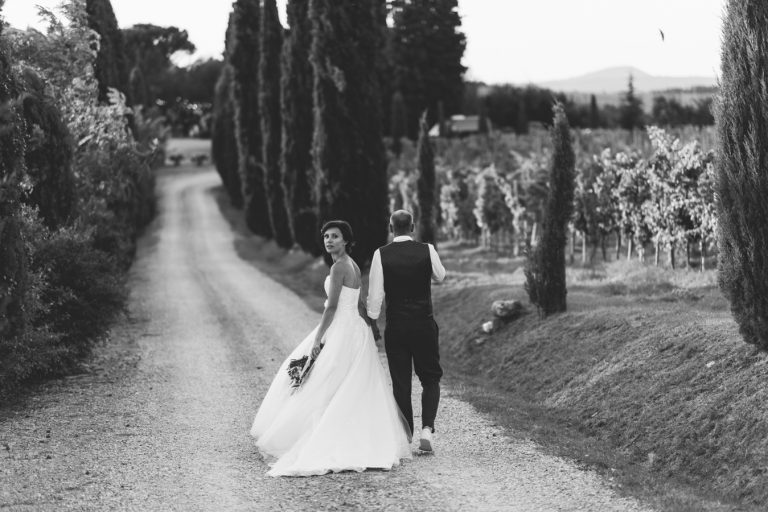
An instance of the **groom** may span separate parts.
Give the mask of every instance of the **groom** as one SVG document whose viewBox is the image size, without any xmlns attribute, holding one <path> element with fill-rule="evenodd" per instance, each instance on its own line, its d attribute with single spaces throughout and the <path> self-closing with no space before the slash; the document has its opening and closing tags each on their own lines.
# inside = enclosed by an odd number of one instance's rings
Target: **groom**
<svg viewBox="0 0 768 512">
<path fill-rule="evenodd" d="M 442 373 L 439 360 L 438 327 L 433 317 L 431 294 L 431 279 L 441 283 L 445 276 L 445 270 L 433 245 L 413 241 L 411 235 L 414 229 L 413 216 L 406 210 L 397 210 L 390 217 L 390 229 L 394 236 L 393 242 L 375 251 L 371 264 L 367 305 L 367 312 L 376 333 L 378 328 L 376 322 L 380 315 L 382 303 L 386 296 L 386 317 L 385 346 L 393 387 L 394 399 L 408 422 L 412 435 L 414 430 L 411 396 L 412 367 L 422 384 L 422 426 L 420 449 L 424 451 L 432 451 L 432 437 L 440 392 L 439 383 Z"/>
</svg>

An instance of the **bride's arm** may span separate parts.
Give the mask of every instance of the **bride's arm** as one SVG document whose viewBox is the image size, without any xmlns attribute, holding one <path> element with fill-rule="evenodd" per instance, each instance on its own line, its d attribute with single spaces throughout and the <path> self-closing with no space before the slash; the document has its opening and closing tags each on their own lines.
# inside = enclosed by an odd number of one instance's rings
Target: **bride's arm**
<svg viewBox="0 0 768 512">
<path fill-rule="evenodd" d="M 320 350 L 320 346 L 323 338 L 334 317 L 336 311 L 344 277 L 343 272 L 339 266 L 334 263 L 330 270 L 330 281 L 328 299 L 317 332 L 312 350 L 312 358 L 316 357 Z"/>
</svg>

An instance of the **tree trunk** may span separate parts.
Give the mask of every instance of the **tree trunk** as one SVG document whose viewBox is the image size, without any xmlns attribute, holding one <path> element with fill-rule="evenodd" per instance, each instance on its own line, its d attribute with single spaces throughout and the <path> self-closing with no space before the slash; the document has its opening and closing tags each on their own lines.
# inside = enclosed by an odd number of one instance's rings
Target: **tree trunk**
<svg viewBox="0 0 768 512">
<path fill-rule="evenodd" d="M 672 269 L 675 269 L 675 249 L 674 245 L 671 245 L 669 251 L 669 262 Z"/>
<path fill-rule="evenodd" d="M 606 244 L 607 242 L 605 234 L 601 234 L 600 242 L 603 261 L 607 261 L 607 249 Z"/>
<path fill-rule="evenodd" d="M 686 265 L 689 269 L 691 266 L 691 246 L 690 241 L 686 240 Z"/>
<path fill-rule="evenodd" d="M 587 255 L 587 237 L 586 232 L 582 232 L 582 264 L 586 264 Z"/>
<path fill-rule="evenodd" d="M 706 246 L 705 239 L 703 236 L 700 242 L 700 256 L 701 260 L 700 271 L 703 272 L 705 271 L 706 248 Z"/>
<path fill-rule="evenodd" d="M 531 232 L 531 234 L 530 243 L 531 247 L 535 247 L 538 243 L 537 238 L 537 231 L 538 223 L 534 222 Z"/>
<path fill-rule="evenodd" d="M 617 229 L 616 236 L 617 234 L 616 253 L 616 261 L 620 260 L 621 250 L 622 240 L 621 235 L 621 231 Z"/>
<path fill-rule="evenodd" d="M 631 237 L 629 239 L 628 237 L 627 257 L 627 261 L 630 261 L 631 259 L 632 252 L 633 246 L 633 241 Z"/>
<path fill-rule="evenodd" d="M 569 246 L 569 255 L 570 263 L 572 266 L 574 262 L 575 252 L 575 241 L 576 233 L 575 229 L 571 229 L 570 235 Z"/>
<path fill-rule="evenodd" d="M 659 243 L 658 240 L 655 244 L 655 253 L 654 264 L 657 268 L 659 266 L 659 262 L 660 252 Z"/>
</svg>

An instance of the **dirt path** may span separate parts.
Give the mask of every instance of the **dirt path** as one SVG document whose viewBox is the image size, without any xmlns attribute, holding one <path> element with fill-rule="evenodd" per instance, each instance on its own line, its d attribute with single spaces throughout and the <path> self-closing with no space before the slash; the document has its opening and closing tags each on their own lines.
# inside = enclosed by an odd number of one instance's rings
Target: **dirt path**
<svg viewBox="0 0 768 512">
<path fill-rule="evenodd" d="M 543 454 L 529 441 L 510 439 L 468 405 L 453 398 L 450 387 L 444 391 L 436 456 L 419 456 L 390 472 L 347 473 L 302 479 L 276 479 L 265 476 L 266 467 L 248 435 L 251 419 L 282 358 L 319 319 L 298 297 L 235 255 L 235 235 L 220 213 L 210 191 L 220 182 L 212 169 L 182 168 L 164 171 L 160 178 L 161 214 L 142 241 L 131 275 L 130 317 L 115 329 L 109 346 L 99 348 L 89 372 L 48 384 L 23 404 L 0 412 L 0 508 L 15 510 L 283 510 L 644 510 L 638 503 L 616 496 L 596 474 L 579 470 L 570 462 Z"/>
</svg>

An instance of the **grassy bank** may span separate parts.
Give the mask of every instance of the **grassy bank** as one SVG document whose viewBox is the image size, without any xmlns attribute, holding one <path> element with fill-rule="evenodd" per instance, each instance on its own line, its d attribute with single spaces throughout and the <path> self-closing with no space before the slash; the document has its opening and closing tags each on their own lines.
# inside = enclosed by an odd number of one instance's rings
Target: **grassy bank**
<svg viewBox="0 0 768 512">
<path fill-rule="evenodd" d="M 743 343 L 716 286 L 714 272 L 669 271 L 630 263 L 615 263 L 595 268 L 569 268 L 569 311 L 542 321 L 533 312 L 487 336 L 479 326 L 489 319 L 492 300 L 513 298 L 528 304 L 522 285 L 521 259 L 504 258 L 476 249 L 445 244 L 439 248 L 450 277 L 435 289 L 436 315 L 441 327 L 441 351 L 449 382 L 470 402 L 516 434 L 529 436 L 547 449 L 602 472 L 619 492 L 640 496 L 662 510 L 760 510 L 768 498 L 768 426 L 765 409 L 768 356 Z M 222 192 L 215 192 L 221 208 L 240 235 L 236 243 L 239 254 L 301 295 L 318 311 L 322 309 L 322 282 L 328 267 L 301 253 L 288 253 L 247 233 L 239 212 L 229 207 Z"/>
<path fill-rule="evenodd" d="M 512 298 L 528 303 L 521 285 L 502 278 L 495 284 L 448 284 L 438 293 L 443 353 L 452 372 L 464 376 L 466 398 L 504 424 L 524 432 L 554 451 L 602 470 L 627 492 L 642 495 L 660 508 L 670 510 L 759 510 L 768 499 L 766 472 L 768 423 L 764 409 L 768 356 L 743 343 L 710 274 L 665 271 L 619 263 L 597 271 L 573 269 L 570 273 L 568 312 L 541 321 L 534 312 L 488 336 L 479 332 L 480 321 L 489 319 L 492 300 Z"/>
</svg>

